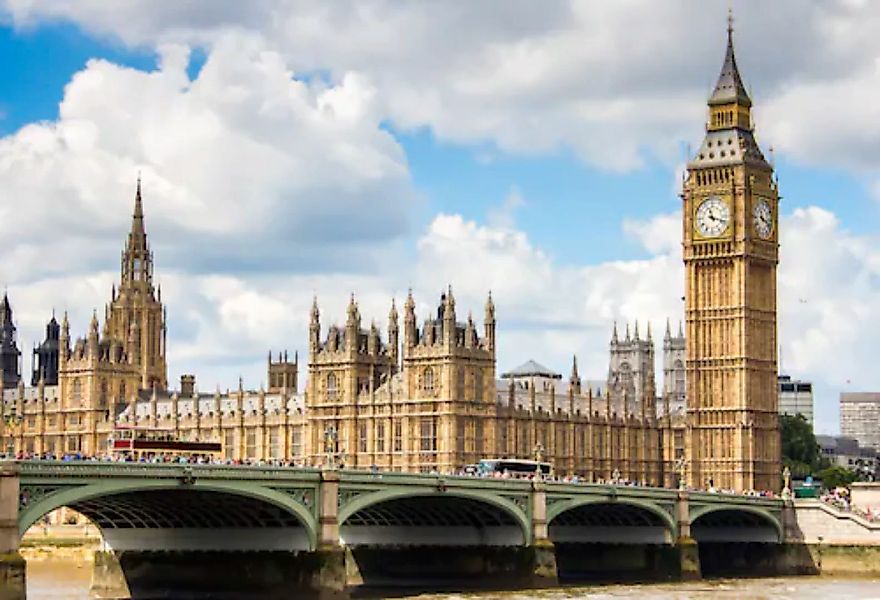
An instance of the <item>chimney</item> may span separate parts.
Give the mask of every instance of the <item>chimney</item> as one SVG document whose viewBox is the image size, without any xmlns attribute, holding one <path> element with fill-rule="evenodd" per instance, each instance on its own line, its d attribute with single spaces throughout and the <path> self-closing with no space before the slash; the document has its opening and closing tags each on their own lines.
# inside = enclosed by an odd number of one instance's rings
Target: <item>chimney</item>
<svg viewBox="0 0 880 600">
<path fill-rule="evenodd" d="M 180 397 L 184 398 L 193 397 L 195 390 L 195 376 L 191 374 L 183 374 L 180 378 Z"/>
</svg>

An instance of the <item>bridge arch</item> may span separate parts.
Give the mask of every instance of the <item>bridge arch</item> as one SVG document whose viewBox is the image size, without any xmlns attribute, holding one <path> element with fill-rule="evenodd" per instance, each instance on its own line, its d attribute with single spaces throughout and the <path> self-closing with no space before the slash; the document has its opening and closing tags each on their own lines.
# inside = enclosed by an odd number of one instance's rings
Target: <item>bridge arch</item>
<svg viewBox="0 0 880 600">
<path fill-rule="evenodd" d="M 492 493 L 468 490 L 392 489 L 361 494 L 343 506 L 339 512 L 340 537 L 346 545 L 357 546 L 409 545 L 470 546 L 525 546 L 531 542 L 531 522 L 523 507 L 509 499 Z"/>
<path fill-rule="evenodd" d="M 676 537 L 677 528 L 674 518 L 660 506 L 638 499 L 576 498 L 554 503 L 548 507 L 547 518 L 549 538 L 555 543 L 604 543 L 627 544 L 673 544 Z"/>
<path fill-rule="evenodd" d="M 174 481 L 109 480 L 71 487 L 47 493 L 22 506 L 19 512 L 19 535 L 23 534 L 44 515 L 64 505 L 82 513 L 98 526 L 109 545 L 115 549 L 149 550 L 151 543 L 162 549 L 182 543 L 178 549 L 215 550 L 233 541 L 238 549 L 259 549 L 314 550 L 317 545 L 317 531 L 315 519 L 310 509 L 289 494 L 265 487 L 230 481 L 197 481 L 187 485 Z M 177 535 L 180 539 L 168 539 L 169 534 Z M 21 493 L 29 493 L 25 486 Z"/>
<path fill-rule="evenodd" d="M 781 543 L 784 539 L 784 531 L 781 521 L 764 508 L 753 506 L 733 506 L 729 505 L 713 506 L 701 506 L 690 512 L 691 536 L 698 542 L 746 542 Z"/>
</svg>

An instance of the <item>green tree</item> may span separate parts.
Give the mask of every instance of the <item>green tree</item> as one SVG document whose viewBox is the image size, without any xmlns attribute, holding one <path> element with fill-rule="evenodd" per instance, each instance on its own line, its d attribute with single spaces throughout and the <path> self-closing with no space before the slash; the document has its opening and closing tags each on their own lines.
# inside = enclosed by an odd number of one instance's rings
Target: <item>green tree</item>
<svg viewBox="0 0 880 600">
<path fill-rule="evenodd" d="M 820 451 L 820 447 L 813 432 L 812 428 L 803 415 L 794 416 L 786 415 L 780 415 L 780 424 L 781 430 L 783 463 L 791 470 L 793 477 L 804 477 L 817 471 L 824 466 Z"/>
<path fill-rule="evenodd" d="M 824 487 L 828 489 L 833 489 L 837 487 L 846 487 L 859 478 L 855 472 L 840 466 L 832 466 L 819 471 L 816 475 L 822 482 Z"/>
</svg>

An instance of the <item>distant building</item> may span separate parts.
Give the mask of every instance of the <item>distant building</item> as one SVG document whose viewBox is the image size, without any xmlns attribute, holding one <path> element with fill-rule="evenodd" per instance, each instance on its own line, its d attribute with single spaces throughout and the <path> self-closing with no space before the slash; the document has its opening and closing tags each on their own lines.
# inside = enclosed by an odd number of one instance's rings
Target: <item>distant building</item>
<svg viewBox="0 0 880 600">
<path fill-rule="evenodd" d="M 788 375 L 778 375 L 779 401 L 779 411 L 780 415 L 787 415 L 791 416 L 802 415 L 812 427 L 814 422 L 813 404 L 813 386 L 811 382 L 799 380 L 794 380 Z"/>
<path fill-rule="evenodd" d="M 837 437 L 825 435 L 817 435 L 816 439 L 823 457 L 829 460 L 833 466 L 838 466 L 855 471 L 864 476 L 875 477 L 878 471 L 878 452 L 874 448 L 862 447 L 856 439 L 841 436 Z"/>
<path fill-rule="evenodd" d="M 880 393 L 872 392 L 862 392 L 858 393 L 841 393 L 840 398 L 840 429 L 842 435 L 858 440 L 859 444 L 864 447 L 870 447 L 880 451 Z"/>
<path fill-rule="evenodd" d="M 663 401 L 657 413 L 668 414 L 673 417 L 683 417 L 686 413 L 687 408 L 686 395 L 686 369 L 685 338 L 681 324 L 679 324 L 678 334 L 673 336 L 671 331 L 668 319 L 663 342 L 663 350 L 664 376 L 662 397 Z"/>
<path fill-rule="evenodd" d="M 46 326 L 46 339 L 33 350 L 33 371 L 31 385 L 36 388 L 42 380 L 44 385 L 53 386 L 58 384 L 60 338 L 60 327 L 54 315 Z"/>
<path fill-rule="evenodd" d="M 645 338 L 640 337 L 638 320 L 635 322 L 634 335 L 631 335 L 629 323 L 625 326 L 625 338 L 619 339 L 617 327 L 615 323 L 610 344 L 610 361 L 607 381 L 608 393 L 612 403 L 621 408 L 621 414 L 625 416 L 638 415 L 638 411 L 645 409 L 652 417 L 656 417 L 655 346 L 652 337 L 650 322 L 647 326 L 647 334 Z"/>
<path fill-rule="evenodd" d="M 4 389 L 15 389 L 21 380 L 20 369 L 20 359 L 21 353 L 18 348 L 17 343 L 16 328 L 14 324 L 13 313 L 8 297 L 5 293 L 0 304 L 0 381 Z"/>
</svg>

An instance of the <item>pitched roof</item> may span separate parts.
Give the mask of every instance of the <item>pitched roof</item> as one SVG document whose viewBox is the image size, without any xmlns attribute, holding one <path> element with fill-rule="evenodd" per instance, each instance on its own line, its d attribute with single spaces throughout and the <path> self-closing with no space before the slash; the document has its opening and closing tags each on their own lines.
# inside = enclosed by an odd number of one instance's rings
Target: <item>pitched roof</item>
<svg viewBox="0 0 880 600">
<path fill-rule="evenodd" d="M 735 58 L 732 33 L 732 27 L 728 27 L 728 41 L 725 58 L 719 77 L 713 92 L 709 99 L 708 104 L 713 105 L 729 104 L 735 102 L 748 107 L 752 105 L 751 100 L 746 90 L 738 70 Z"/>
<path fill-rule="evenodd" d="M 544 377 L 556 379 L 561 379 L 561 375 L 533 360 L 528 361 L 506 373 L 502 374 L 500 378 L 507 379 L 521 377 Z"/>
</svg>

